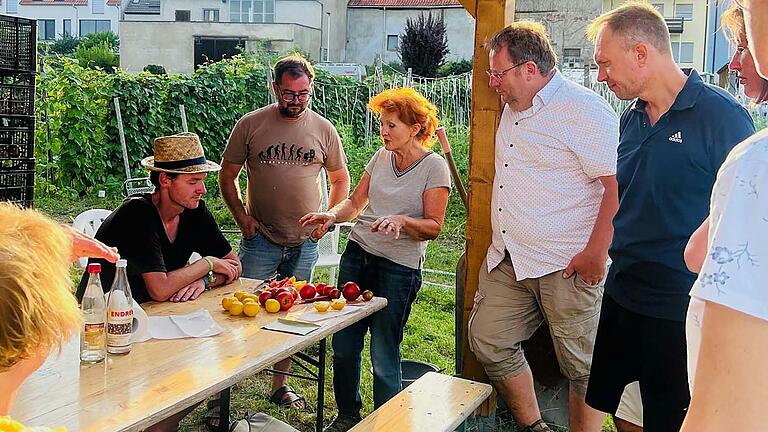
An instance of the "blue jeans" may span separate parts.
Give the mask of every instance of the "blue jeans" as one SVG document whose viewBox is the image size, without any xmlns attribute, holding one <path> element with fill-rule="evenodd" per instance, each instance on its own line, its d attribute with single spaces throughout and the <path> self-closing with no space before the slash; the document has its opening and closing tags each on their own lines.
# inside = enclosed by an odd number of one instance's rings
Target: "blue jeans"
<svg viewBox="0 0 768 432">
<path fill-rule="evenodd" d="M 403 332 L 414 300 L 422 282 L 421 271 L 395 263 L 385 258 L 367 253 L 355 241 L 349 241 L 341 259 L 339 279 L 340 286 L 349 281 L 356 281 L 362 290 L 370 290 L 377 296 L 387 298 L 388 304 L 385 308 L 366 318 L 336 333 L 332 338 L 334 375 L 333 380 L 335 397 L 340 415 L 358 416 L 362 407 L 360 388 L 362 352 L 366 333 L 370 328 L 371 336 L 370 350 L 373 369 L 373 385 L 374 407 L 378 408 L 401 390 L 401 360 L 400 347 L 403 337 Z"/>
<path fill-rule="evenodd" d="M 313 268 L 318 258 L 318 247 L 316 242 L 307 239 L 303 244 L 293 247 L 284 247 L 271 242 L 258 232 L 253 238 L 241 240 L 239 257 L 242 263 L 244 277 L 264 280 L 277 272 L 283 277 L 295 276 L 297 280 L 310 280 Z"/>
</svg>

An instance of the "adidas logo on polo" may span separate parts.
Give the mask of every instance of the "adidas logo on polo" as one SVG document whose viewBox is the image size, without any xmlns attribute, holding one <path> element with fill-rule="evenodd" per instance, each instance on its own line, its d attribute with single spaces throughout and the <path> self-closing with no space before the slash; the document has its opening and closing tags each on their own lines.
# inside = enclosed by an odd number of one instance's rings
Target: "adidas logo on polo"
<svg viewBox="0 0 768 432">
<path fill-rule="evenodd" d="M 668 138 L 669 141 L 674 142 L 680 144 L 683 142 L 682 134 L 681 131 L 679 131 L 677 132 Z"/>
</svg>

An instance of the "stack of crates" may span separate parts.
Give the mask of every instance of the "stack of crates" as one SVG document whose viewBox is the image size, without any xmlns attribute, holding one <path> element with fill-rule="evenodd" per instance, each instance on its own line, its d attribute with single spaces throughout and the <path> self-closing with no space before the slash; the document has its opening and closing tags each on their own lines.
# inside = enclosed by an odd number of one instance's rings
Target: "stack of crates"
<svg viewBox="0 0 768 432">
<path fill-rule="evenodd" d="M 0 15 L 0 201 L 9 201 L 31 208 L 33 201 L 35 170 L 34 147 L 35 123 L 34 101 L 35 95 L 36 45 L 36 22 L 29 19 Z"/>
</svg>

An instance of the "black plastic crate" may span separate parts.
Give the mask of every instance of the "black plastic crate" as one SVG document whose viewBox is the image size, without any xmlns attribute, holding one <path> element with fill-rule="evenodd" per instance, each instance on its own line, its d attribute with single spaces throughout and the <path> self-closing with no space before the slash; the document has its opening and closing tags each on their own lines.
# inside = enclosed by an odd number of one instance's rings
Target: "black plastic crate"
<svg viewBox="0 0 768 432">
<path fill-rule="evenodd" d="M 29 19 L 4 15 L 0 15 L 0 69 L 12 71 L 25 71 L 34 72 L 36 69 L 36 21 Z"/>
<path fill-rule="evenodd" d="M 35 159 L 19 159 L 13 160 L 7 159 L 5 160 L 0 160 L 0 201 L 10 201 L 28 207 L 32 207 L 34 196 Z"/>
<path fill-rule="evenodd" d="M 34 73 L 24 72 L 12 73 L 0 77 L 0 115 L 34 115 L 35 77 Z"/>
<path fill-rule="evenodd" d="M 31 116 L 4 116 L 0 115 L 0 161 L 8 159 L 28 159 L 34 157 L 34 148 L 35 118 Z"/>
</svg>

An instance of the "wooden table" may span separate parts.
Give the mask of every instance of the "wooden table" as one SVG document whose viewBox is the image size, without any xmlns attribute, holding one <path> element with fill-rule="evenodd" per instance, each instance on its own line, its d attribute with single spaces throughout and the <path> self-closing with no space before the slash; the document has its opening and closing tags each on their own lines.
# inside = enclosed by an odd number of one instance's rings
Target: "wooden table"
<svg viewBox="0 0 768 432">
<path fill-rule="evenodd" d="M 313 305 L 309 304 L 296 305 L 288 312 L 269 314 L 263 310 L 255 317 L 230 317 L 220 306 L 221 298 L 240 290 L 252 291 L 260 281 L 244 279 L 238 282 L 205 293 L 195 301 L 183 303 L 148 303 L 143 306 L 149 315 L 186 314 L 202 308 L 208 309 L 215 320 L 224 328 L 224 332 L 214 337 L 165 340 L 155 340 L 134 344 L 130 353 L 124 356 L 108 356 L 105 362 L 93 365 L 81 365 L 79 361 L 79 342 L 77 337 L 66 345 L 60 356 L 55 353 L 22 385 L 11 416 L 27 426 L 64 426 L 71 432 L 110 432 L 139 430 L 228 388 L 240 381 L 316 343 L 325 346 L 325 338 L 385 307 L 387 300 L 377 297 L 361 306 L 354 306 L 355 312 L 319 322 L 320 328 L 305 336 L 301 336 L 265 330 L 260 327 L 280 317 L 296 318 Z M 322 413 L 318 412 L 318 425 L 322 428 Z M 323 402 L 323 394 L 318 393 L 319 405 Z"/>
</svg>

